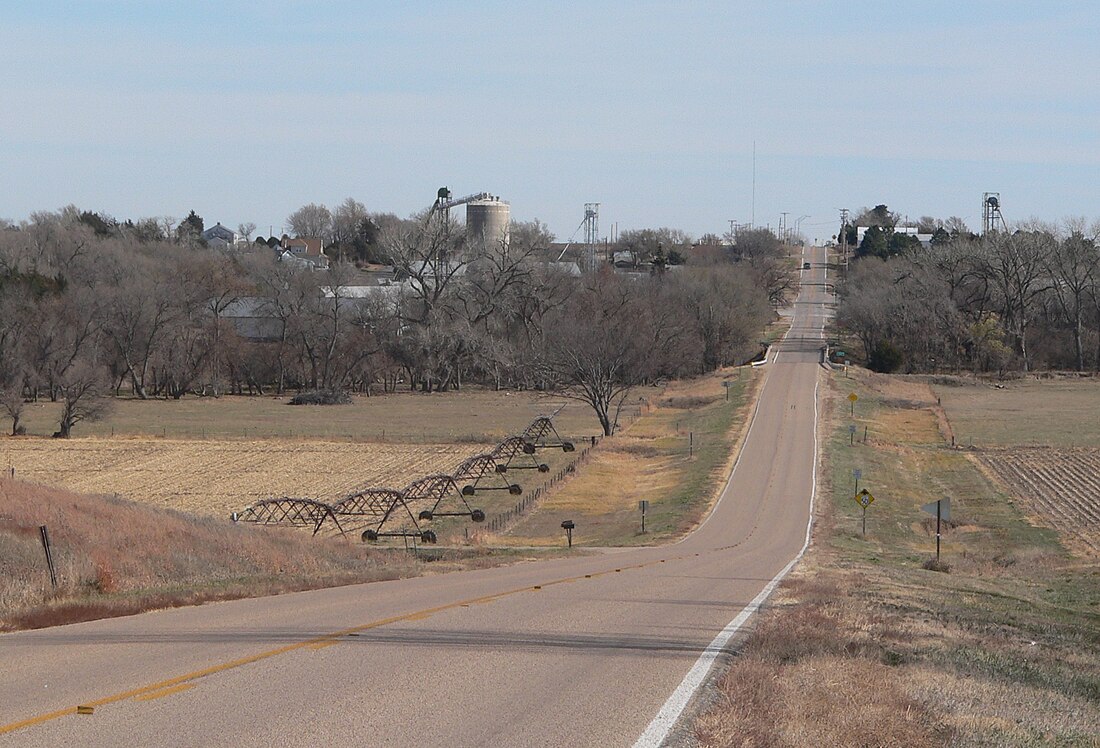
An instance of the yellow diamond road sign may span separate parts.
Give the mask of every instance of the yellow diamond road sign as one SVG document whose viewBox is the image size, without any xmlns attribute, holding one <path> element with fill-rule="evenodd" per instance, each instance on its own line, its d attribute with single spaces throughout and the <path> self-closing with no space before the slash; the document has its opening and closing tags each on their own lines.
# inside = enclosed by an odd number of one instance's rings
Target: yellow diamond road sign
<svg viewBox="0 0 1100 748">
<path fill-rule="evenodd" d="M 874 496 L 866 489 L 864 489 L 854 496 L 854 500 L 863 508 L 867 508 L 874 500 Z"/>
<path fill-rule="evenodd" d="M 853 392 L 848 396 L 848 400 L 853 403 L 854 403 L 859 399 L 857 394 Z"/>
</svg>

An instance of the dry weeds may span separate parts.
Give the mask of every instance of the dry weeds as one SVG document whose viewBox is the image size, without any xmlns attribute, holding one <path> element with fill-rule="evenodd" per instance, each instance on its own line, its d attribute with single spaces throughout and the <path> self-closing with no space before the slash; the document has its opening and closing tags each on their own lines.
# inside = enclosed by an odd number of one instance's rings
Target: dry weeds
<svg viewBox="0 0 1100 748">
<path fill-rule="evenodd" d="M 224 520 L 198 518 L 114 498 L 89 496 L 8 479 L 0 481 L 0 629 L 44 626 L 199 602 L 415 575 L 424 569 L 422 563 L 409 556 L 333 539 L 314 538 L 287 530 L 236 525 Z M 59 579 L 59 588 L 53 591 L 38 533 L 39 524 L 48 527 Z M 486 555 L 466 562 L 476 565 L 498 562 L 499 558 Z M 432 567 L 455 568 L 450 561 Z"/>
<path fill-rule="evenodd" d="M 845 599 L 841 590 L 818 578 L 813 592 L 800 591 L 807 599 L 786 609 L 781 605 L 760 616 L 744 648 L 719 683 L 719 701 L 696 722 L 695 735 L 703 746 L 741 746 L 745 748 L 767 746 L 943 746 L 948 731 L 924 704 L 901 688 L 890 663 L 894 654 L 884 643 L 898 639 L 891 617 L 870 617 Z M 799 581 L 787 589 L 797 595 Z"/>
</svg>

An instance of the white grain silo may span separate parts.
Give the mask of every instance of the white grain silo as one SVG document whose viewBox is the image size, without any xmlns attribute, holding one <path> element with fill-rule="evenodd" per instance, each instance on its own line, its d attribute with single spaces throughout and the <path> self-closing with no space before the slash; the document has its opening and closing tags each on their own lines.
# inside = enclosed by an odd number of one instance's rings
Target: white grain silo
<svg viewBox="0 0 1100 748">
<path fill-rule="evenodd" d="M 470 244 L 482 250 L 499 246 L 502 241 L 507 245 L 509 240 L 510 206 L 508 202 L 501 200 L 497 195 L 472 201 L 466 204 L 466 231 Z"/>
</svg>

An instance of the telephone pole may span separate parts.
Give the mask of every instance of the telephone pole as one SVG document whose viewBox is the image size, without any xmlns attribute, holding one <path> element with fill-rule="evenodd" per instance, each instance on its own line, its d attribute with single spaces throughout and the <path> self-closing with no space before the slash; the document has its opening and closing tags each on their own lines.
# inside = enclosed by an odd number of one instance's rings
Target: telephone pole
<svg viewBox="0 0 1100 748">
<path fill-rule="evenodd" d="M 751 205 L 750 228 L 755 228 L 755 207 L 756 185 L 756 140 L 753 141 L 752 158 L 752 190 Z"/>
<path fill-rule="evenodd" d="M 840 232 L 838 237 L 839 241 L 838 244 L 845 263 L 845 269 L 848 270 L 848 256 L 847 233 L 849 209 L 840 209 L 841 225 Z"/>
</svg>

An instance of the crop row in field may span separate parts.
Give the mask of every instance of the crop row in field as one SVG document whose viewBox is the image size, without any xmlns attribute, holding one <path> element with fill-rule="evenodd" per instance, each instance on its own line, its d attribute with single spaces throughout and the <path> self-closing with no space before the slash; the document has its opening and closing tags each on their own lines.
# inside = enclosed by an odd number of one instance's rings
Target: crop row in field
<svg viewBox="0 0 1100 748">
<path fill-rule="evenodd" d="M 1002 483 L 1042 520 L 1092 552 L 1100 552 L 1100 449 L 1063 449 L 1019 448 L 981 452 L 980 458 Z"/>
<path fill-rule="evenodd" d="M 362 486 L 401 486 L 430 473 L 449 471 L 465 458 L 486 450 L 483 444 L 412 445 L 358 444 L 339 442 L 269 440 L 255 441 L 197 441 L 150 439 L 86 439 L 74 440 L 10 439 L 0 445 L 0 460 L 20 478 L 84 493 L 118 494 L 128 499 L 201 515 L 224 516 L 257 500 L 278 496 L 331 500 Z"/>
</svg>

